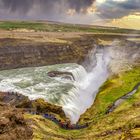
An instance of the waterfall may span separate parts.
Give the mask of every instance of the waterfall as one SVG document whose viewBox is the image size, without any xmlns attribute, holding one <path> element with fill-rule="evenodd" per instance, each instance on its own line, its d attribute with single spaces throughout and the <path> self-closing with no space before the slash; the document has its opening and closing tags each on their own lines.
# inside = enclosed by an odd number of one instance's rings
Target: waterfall
<svg viewBox="0 0 140 140">
<path fill-rule="evenodd" d="M 67 117 L 69 117 L 71 121 L 71 123 L 76 123 L 79 119 L 80 115 L 84 113 L 93 103 L 99 88 L 105 82 L 108 77 L 109 73 L 108 72 L 108 65 L 110 61 L 110 49 L 101 48 L 97 47 L 96 49 L 91 51 L 88 56 L 85 62 L 84 63 L 89 69 L 86 71 L 84 67 L 77 64 L 62 64 L 50 66 L 37 67 L 25 68 L 11 70 L 1 71 L 0 74 L 0 91 L 11 92 L 17 92 L 27 96 L 32 100 L 40 98 L 42 98 L 48 102 L 58 105 L 61 105 Z M 47 73 L 51 71 L 57 71 L 68 72 L 72 73 L 74 78 L 69 79 L 61 77 L 49 77 Z"/>
<path fill-rule="evenodd" d="M 108 72 L 108 65 L 110 60 L 109 53 L 104 49 L 98 49 L 96 52 L 96 54 L 92 54 L 96 56 L 91 58 L 97 59 L 96 60 L 96 65 L 93 67 L 92 67 L 91 71 L 87 73 L 83 67 L 82 66 L 78 69 L 74 69 L 72 72 L 75 78 L 74 88 L 73 88 L 69 91 L 68 95 L 63 95 L 63 97 L 61 103 L 62 105 L 63 103 L 63 109 L 65 113 L 70 119 L 73 124 L 77 122 L 79 119 L 80 115 L 84 113 L 93 103 L 97 93 L 98 93 L 98 90 L 103 83 L 105 82 L 108 77 L 109 73 Z M 92 60 L 93 63 L 95 63 L 95 60 Z"/>
<path fill-rule="evenodd" d="M 79 66 L 79 67 L 69 71 L 72 72 L 73 75 L 76 82 L 78 82 L 78 83 L 86 77 L 87 73 L 83 66 Z"/>
</svg>

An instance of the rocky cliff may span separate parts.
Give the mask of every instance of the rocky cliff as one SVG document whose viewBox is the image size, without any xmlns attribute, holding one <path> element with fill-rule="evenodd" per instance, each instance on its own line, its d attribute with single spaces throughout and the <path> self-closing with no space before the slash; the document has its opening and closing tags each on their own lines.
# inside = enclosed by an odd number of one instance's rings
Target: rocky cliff
<svg viewBox="0 0 140 140">
<path fill-rule="evenodd" d="M 78 40 L 74 41 L 74 40 L 70 43 L 56 43 L 40 42 L 36 42 L 32 40 L 28 40 L 11 38 L 3 38 L 1 39 L 0 40 L 0 68 L 1 70 L 6 69 L 18 68 L 25 67 L 39 66 L 56 64 L 65 63 L 80 63 L 85 57 L 88 51 L 89 50 L 94 47 L 93 39 L 91 38 L 81 38 L 77 41 Z M 90 40 L 85 42 L 85 39 Z"/>
<path fill-rule="evenodd" d="M 40 66 L 56 64 L 67 63 L 74 63 L 83 64 L 83 60 L 86 58 L 88 61 L 87 55 L 89 51 L 98 45 L 103 46 L 109 46 L 112 42 L 114 40 L 122 40 L 128 38 L 127 36 L 119 35 L 115 35 L 107 34 L 109 35 L 101 34 L 84 34 L 77 36 L 73 35 L 73 37 L 71 32 L 70 36 L 68 33 L 58 34 L 60 33 L 53 35 L 54 34 L 49 35 L 43 34 L 34 33 L 34 34 L 30 36 L 29 37 L 30 33 L 26 34 L 24 33 L 22 34 L 14 33 L 15 35 L 14 36 L 10 36 L 10 32 L 9 31 L 6 35 L 0 36 L 0 70 L 18 68 L 25 67 Z M 130 44 L 133 45 L 132 41 Z M 36 35 L 37 34 L 37 36 L 33 36 Z M 45 40 L 44 38 L 45 35 Z"/>
<path fill-rule="evenodd" d="M 24 140 L 31 140 L 33 137 L 33 132 L 30 126 L 29 125 L 29 124 L 28 120 L 23 117 L 23 112 L 21 110 L 17 109 L 14 107 L 13 106 L 9 106 L 9 105 L 2 102 L 0 102 L 0 140 L 13 140 L 11 139 L 15 140 L 17 139 Z"/>
</svg>

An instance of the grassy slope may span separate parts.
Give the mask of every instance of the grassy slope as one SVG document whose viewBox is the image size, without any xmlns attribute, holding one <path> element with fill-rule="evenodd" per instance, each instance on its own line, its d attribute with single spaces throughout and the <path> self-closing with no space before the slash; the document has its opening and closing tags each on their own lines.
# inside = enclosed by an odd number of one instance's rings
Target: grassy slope
<svg viewBox="0 0 140 140">
<path fill-rule="evenodd" d="M 128 92 L 140 81 L 140 67 L 136 67 L 130 71 L 123 73 L 118 76 L 113 77 L 106 82 L 102 87 L 96 99 L 95 103 L 82 117 L 81 122 L 86 121 L 88 120 L 93 121 L 89 128 L 81 130 L 67 131 L 60 128 L 52 122 L 44 119 L 43 118 L 38 116 L 26 115 L 27 118 L 31 118 L 33 119 L 35 123 L 34 128 L 35 128 L 34 139 L 37 140 L 41 139 L 56 140 L 72 139 L 87 140 L 95 140 L 99 139 L 98 140 L 102 139 L 109 140 L 127 139 L 131 137 L 134 138 L 140 138 L 140 130 L 138 126 L 140 126 L 140 88 L 137 92 L 137 93 L 132 96 L 131 99 L 128 99 L 123 103 L 113 112 L 107 115 L 105 113 L 109 105 L 113 103 L 116 99 Z"/>
<path fill-rule="evenodd" d="M 140 67 L 136 67 L 131 70 L 132 71 L 127 71 L 123 73 L 116 76 L 114 76 L 106 81 L 102 87 L 100 89 L 99 94 L 98 94 L 93 106 L 81 117 L 81 122 L 88 120 L 95 120 L 95 115 L 97 119 L 105 114 L 109 106 L 110 107 L 113 103 L 113 102 L 128 92 L 132 90 L 135 85 L 139 82 L 140 82 Z M 90 115 L 91 113 L 92 111 L 92 116 Z"/>
<path fill-rule="evenodd" d="M 91 26 L 87 27 L 89 26 L 85 26 L 72 24 L 63 24 L 51 23 L 35 22 L 19 22 L 3 21 L 5 22 L 0 22 L 0 29 L 10 30 L 17 29 L 28 29 L 38 31 L 56 32 L 86 32 L 103 33 L 127 33 L 131 32 L 133 33 L 135 32 L 140 33 L 140 31 L 131 30 L 127 29 L 111 28 L 99 27 Z"/>
</svg>

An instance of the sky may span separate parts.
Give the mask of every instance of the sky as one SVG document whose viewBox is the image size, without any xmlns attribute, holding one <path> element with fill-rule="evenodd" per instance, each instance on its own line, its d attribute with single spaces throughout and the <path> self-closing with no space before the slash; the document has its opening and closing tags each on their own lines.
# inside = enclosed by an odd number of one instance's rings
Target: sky
<svg viewBox="0 0 140 140">
<path fill-rule="evenodd" d="M 140 29 L 140 0 L 0 0 L 0 20 L 47 20 L 65 22 L 69 23 L 88 24 L 94 25 L 109 26 L 114 26 L 118 27 L 127 28 Z"/>
</svg>

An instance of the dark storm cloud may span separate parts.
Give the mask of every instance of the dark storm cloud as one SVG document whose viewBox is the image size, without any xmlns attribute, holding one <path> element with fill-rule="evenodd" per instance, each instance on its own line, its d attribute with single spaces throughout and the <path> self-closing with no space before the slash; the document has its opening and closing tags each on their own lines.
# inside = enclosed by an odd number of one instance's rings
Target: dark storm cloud
<svg viewBox="0 0 140 140">
<path fill-rule="evenodd" d="M 64 10 L 65 9 L 64 5 L 66 5 L 70 8 L 75 9 L 79 13 L 82 8 L 86 8 L 90 6 L 91 6 L 94 0 L 1 0 L 2 4 L 2 6 L 5 8 L 7 8 L 11 11 L 9 12 L 14 12 L 19 11 L 25 13 L 26 13 L 30 10 L 31 10 L 34 5 L 37 4 L 41 7 L 43 11 L 46 10 L 44 11 L 48 12 L 52 11 L 53 13 L 53 10 L 56 6 L 56 4 L 58 8 L 59 6 L 59 8 Z"/>
<path fill-rule="evenodd" d="M 95 0 L 68 0 L 68 5 L 69 3 L 70 8 L 74 9 L 78 12 L 80 12 L 81 8 L 86 8 L 92 5 Z"/>
<path fill-rule="evenodd" d="M 54 20 L 58 20 L 65 19 L 66 14 L 68 10 L 69 9 L 73 9 L 75 10 L 77 14 L 84 14 L 87 8 L 91 6 L 95 0 L 0 0 L 0 18 L 7 19 L 43 19 Z"/>
<path fill-rule="evenodd" d="M 0 19 L 46 19 L 50 20 L 69 21 L 69 19 L 72 21 L 81 23 L 80 19 L 82 19 L 82 21 L 93 21 L 95 16 L 96 15 L 104 19 L 106 19 L 119 18 L 135 12 L 140 12 L 140 0 L 126 0 L 122 1 L 110 0 L 105 0 L 105 2 L 101 3 L 98 4 L 99 0 L 0 0 Z M 96 13 L 93 13 L 93 16 L 87 16 L 86 13 L 87 8 L 91 7 L 94 2 L 96 6 Z M 68 9 L 73 9 L 77 12 L 72 17 L 66 14 Z"/>
<path fill-rule="evenodd" d="M 21 12 L 19 11 L 23 12 L 27 12 L 32 6 L 32 2 L 34 1 L 30 0 L 1 0 L 1 6 L 5 9 L 9 9 L 11 13 L 12 12 L 18 11 Z"/>
<path fill-rule="evenodd" d="M 100 4 L 102 5 L 98 5 L 97 10 L 99 12 L 99 16 L 103 18 L 111 19 L 112 18 L 118 18 L 129 15 L 131 13 L 140 12 L 140 0 L 128 0 L 120 1 L 110 0 L 106 0 L 105 3 Z"/>
<path fill-rule="evenodd" d="M 127 0 L 123 2 L 114 3 L 116 2 L 113 3 L 116 4 L 117 4 L 117 6 L 125 9 L 132 10 L 138 10 L 139 9 L 140 11 L 140 0 Z"/>
</svg>

